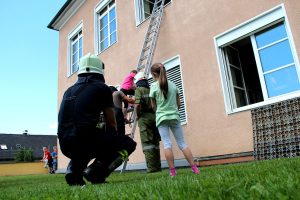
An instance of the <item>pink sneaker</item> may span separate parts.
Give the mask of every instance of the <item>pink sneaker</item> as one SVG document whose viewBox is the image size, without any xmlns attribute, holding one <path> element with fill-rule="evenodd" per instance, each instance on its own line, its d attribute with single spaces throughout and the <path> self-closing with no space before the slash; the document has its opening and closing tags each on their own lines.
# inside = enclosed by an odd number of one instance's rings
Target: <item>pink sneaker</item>
<svg viewBox="0 0 300 200">
<path fill-rule="evenodd" d="M 176 169 L 175 168 L 171 168 L 170 171 L 170 176 L 172 177 L 176 176 Z"/>
<path fill-rule="evenodd" d="M 192 172 L 196 174 L 199 174 L 199 170 L 196 165 L 192 165 L 191 168 L 192 168 Z"/>
</svg>

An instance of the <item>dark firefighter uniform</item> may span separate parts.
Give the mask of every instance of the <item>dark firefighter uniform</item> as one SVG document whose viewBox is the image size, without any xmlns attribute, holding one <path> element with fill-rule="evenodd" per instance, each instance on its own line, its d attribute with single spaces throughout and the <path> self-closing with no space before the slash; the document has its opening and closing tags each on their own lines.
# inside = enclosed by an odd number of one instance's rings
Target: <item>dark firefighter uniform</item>
<svg viewBox="0 0 300 200">
<path fill-rule="evenodd" d="M 131 138 L 117 133 L 115 128 L 99 126 L 99 121 L 100 115 L 105 109 L 114 107 L 110 88 L 104 83 L 103 70 L 96 68 L 103 64 L 98 57 L 89 54 L 80 60 L 78 76 L 78 81 L 72 86 L 65 91 L 60 108 L 58 118 L 58 136 L 61 150 L 64 155 L 71 159 L 66 174 L 66 180 L 69 185 L 84 185 L 83 176 L 89 181 L 93 183 L 100 183 L 104 182 L 106 177 L 117 167 L 123 162 L 119 158 L 123 159 L 129 155 L 135 150 L 136 144 Z M 95 157 L 95 161 L 87 168 L 88 162 Z"/>
</svg>

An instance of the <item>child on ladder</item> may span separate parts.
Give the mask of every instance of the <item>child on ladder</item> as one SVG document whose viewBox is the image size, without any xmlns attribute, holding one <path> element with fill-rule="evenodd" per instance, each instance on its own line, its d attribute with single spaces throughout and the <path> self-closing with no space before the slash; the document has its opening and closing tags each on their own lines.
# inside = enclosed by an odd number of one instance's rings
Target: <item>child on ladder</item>
<svg viewBox="0 0 300 200">
<path fill-rule="evenodd" d="M 130 98 L 121 91 L 119 91 L 113 86 L 109 86 L 111 90 L 113 98 L 115 114 L 117 125 L 117 130 L 118 134 L 125 135 L 125 124 L 124 115 L 122 109 L 122 102 L 127 103 L 134 103 L 135 101 L 134 99 Z"/>
<path fill-rule="evenodd" d="M 125 78 L 122 84 L 121 83 L 121 88 L 120 90 L 126 95 L 130 95 L 134 96 L 135 90 L 134 82 L 133 81 L 134 77 L 137 73 L 137 70 L 131 70 L 130 72 Z M 124 117 L 125 123 L 130 123 L 130 120 L 127 119 L 127 115 L 128 103 L 124 101 Z"/>
<path fill-rule="evenodd" d="M 172 150 L 172 144 L 169 133 L 170 128 L 175 138 L 177 144 L 180 149 L 183 153 L 185 157 L 190 165 L 193 173 L 199 174 L 199 171 L 193 160 L 192 152 L 185 142 L 179 116 L 179 112 L 178 110 L 180 106 L 179 91 L 175 84 L 167 79 L 166 72 L 164 65 L 160 63 L 152 64 L 151 73 L 155 81 L 152 85 L 150 89 L 150 94 L 152 107 L 156 112 L 156 126 L 157 126 L 163 143 L 165 156 L 169 166 L 170 172 L 170 176 L 172 177 L 176 176 L 176 172 L 174 162 L 174 158 Z"/>
</svg>

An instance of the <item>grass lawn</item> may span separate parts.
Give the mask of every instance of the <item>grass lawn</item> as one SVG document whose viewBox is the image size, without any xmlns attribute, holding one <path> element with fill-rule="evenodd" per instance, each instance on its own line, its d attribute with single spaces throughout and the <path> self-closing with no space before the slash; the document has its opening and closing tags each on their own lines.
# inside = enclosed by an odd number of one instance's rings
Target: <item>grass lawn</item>
<svg viewBox="0 0 300 200">
<path fill-rule="evenodd" d="M 110 183 L 98 185 L 94 185 L 88 184 L 84 187 L 77 186 L 69 187 L 65 182 L 63 174 L 52 175 L 5 176 L 0 178 L 0 200 L 17 199 L 81 199 L 160 199 L 184 199 L 188 200 L 193 199 L 275 199 L 300 199 L 300 158 L 280 159 L 266 161 L 257 161 L 246 163 L 214 166 L 201 168 L 201 175 L 192 174 L 190 168 L 181 168 L 177 170 L 177 176 L 172 178 L 168 176 L 168 171 L 164 170 L 160 173 L 147 174 L 141 171 L 131 172 L 127 172 L 122 174 L 114 173 L 107 179 Z"/>
</svg>

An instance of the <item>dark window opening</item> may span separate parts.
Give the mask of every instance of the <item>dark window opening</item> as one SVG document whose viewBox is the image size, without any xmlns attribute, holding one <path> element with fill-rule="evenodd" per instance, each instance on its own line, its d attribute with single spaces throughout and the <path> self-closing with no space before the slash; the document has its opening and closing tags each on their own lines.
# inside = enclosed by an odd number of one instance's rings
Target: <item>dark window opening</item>
<svg viewBox="0 0 300 200">
<path fill-rule="evenodd" d="M 239 107 L 260 102 L 263 101 L 263 96 L 259 76 L 250 37 L 248 37 L 243 39 L 231 44 L 231 45 L 224 48 L 226 54 L 228 59 L 228 66 L 227 70 L 229 70 L 232 78 L 231 83 L 233 86 L 233 90 L 232 92 L 235 98 L 236 107 Z M 231 50 L 234 49 L 235 51 Z"/>
<path fill-rule="evenodd" d="M 145 19 L 149 17 L 151 14 L 152 13 L 155 1 L 156 0 L 144 0 L 144 15 Z M 171 2 L 171 0 L 165 0 L 164 2 L 164 6 L 165 5 Z M 161 4 L 161 2 L 159 2 L 158 5 L 159 7 Z"/>
</svg>

